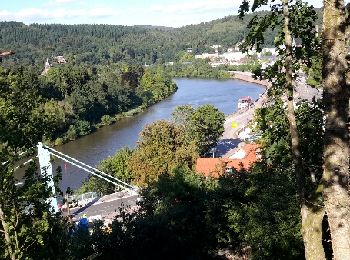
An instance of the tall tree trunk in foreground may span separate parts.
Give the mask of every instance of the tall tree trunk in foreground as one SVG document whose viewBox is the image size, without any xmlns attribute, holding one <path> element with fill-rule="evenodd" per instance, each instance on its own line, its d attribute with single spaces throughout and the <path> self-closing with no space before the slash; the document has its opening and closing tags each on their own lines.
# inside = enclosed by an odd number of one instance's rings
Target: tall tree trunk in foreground
<svg viewBox="0 0 350 260">
<path fill-rule="evenodd" d="M 0 205 L 0 219 L 2 226 L 3 230 L 1 230 L 4 234 L 5 239 L 5 243 L 7 247 L 7 250 L 9 255 L 12 260 L 16 260 L 16 254 L 14 249 L 13 251 L 12 244 L 13 244 L 9 232 L 9 225 L 6 223 L 4 214 L 1 203 Z"/>
<path fill-rule="evenodd" d="M 284 31 L 286 52 L 285 65 L 286 79 L 287 103 L 287 110 L 286 115 L 289 122 L 289 128 L 291 139 L 292 156 L 297 183 L 297 187 L 300 201 L 302 226 L 301 232 L 303 237 L 306 259 L 313 259 L 318 260 L 325 259 L 325 255 L 322 243 L 322 221 L 324 214 L 323 210 L 312 207 L 306 203 L 305 194 L 305 179 L 303 165 L 300 148 L 300 141 L 297 126 L 293 98 L 294 94 L 293 81 L 293 77 L 292 36 L 289 28 L 290 24 L 288 0 L 283 0 Z"/>
<path fill-rule="evenodd" d="M 324 186 L 323 192 L 325 207 L 328 217 L 332 240 L 333 253 L 335 259 L 350 259 L 350 237 L 349 220 L 350 200 L 348 192 L 349 169 L 348 133 L 346 123 L 347 123 L 349 104 L 349 97 L 345 77 L 347 69 L 346 57 L 347 51 L 346 28 L 344 0 L 324 0 L 323 27 L 323 79 L 324 99 L 326 118 L 326 125 L 324 153 L 324 170 L 323 174 Z"/>
</svg>

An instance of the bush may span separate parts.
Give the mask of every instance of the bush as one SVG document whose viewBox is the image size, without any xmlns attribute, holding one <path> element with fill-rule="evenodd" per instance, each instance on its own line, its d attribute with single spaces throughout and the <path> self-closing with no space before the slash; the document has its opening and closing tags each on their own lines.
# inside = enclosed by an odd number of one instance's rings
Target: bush
<svg viewBox="0 0 350 260">
<path fill-rule="evenodd" d="M 101 124 L 104 125 L 109 125 L 113 123 L 114 121 L 115 123 L 115 119 L 113 118 L 109 115 L 103 115 L 101 119 Z"/>
<path fill-rule="evenodd" d="M 74 140 L 76 139 L 78 135 L 77 136 L 77 132 L 74 126 L 75 125 L 70 125 L 70 126 L 66 134 L 66 138 L 69 140 Z"/>
<path fill-rule="evenodd" d="M 75 124 L 74 126 L 76 130 L 77 135 L 79 136 L 83 136 L 88 134 L 92 132 L 93 129 L 92 128 L 91 124 L 87 121 L 82 120 L 78 120 Z"/>
</svg>

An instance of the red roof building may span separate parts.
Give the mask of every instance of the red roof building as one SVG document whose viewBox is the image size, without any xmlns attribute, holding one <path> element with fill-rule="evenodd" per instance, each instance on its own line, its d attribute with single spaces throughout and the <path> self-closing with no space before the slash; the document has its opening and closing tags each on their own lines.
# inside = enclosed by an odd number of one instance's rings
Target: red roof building
<svg viewBox="0 0 350 260">
<path fill-rule="evenodd" d="M 217 178 L 225 173 L 232 173 L 233 169 L 239 170 L 244 169 L 248 169 L 257 161 L 261 158 L 260 153 L 260 146 L 257 144 L 246 144 L 241 148 L 233 155 L 229 158 L 198 158 L 197 160 L 195 169 L 197 173 L 203 174 L 206 177 L 212 177 Z"/>
</svg>

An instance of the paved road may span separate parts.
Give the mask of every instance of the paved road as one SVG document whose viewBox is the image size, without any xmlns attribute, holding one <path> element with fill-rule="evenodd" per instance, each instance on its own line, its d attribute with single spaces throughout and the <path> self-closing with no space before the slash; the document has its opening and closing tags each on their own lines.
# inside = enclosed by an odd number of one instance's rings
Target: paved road
<svg viewBox="0 0 350 260">
<path fill-rule="evenodd" d="M 241 141 L 238 137 L 238 135 L 252 120 L 254 116 L 255 109 L 263 106 L 267 101 L 267 97 L 265 93 L 254 103 L 254 107 L 244 111 L 238 111 L 226 117 L 224 125 L 225 130 L 216 148 L 216 157 L 227 157 L 231 156 L 235 149 Z M 310 101 L 314 98 L 318 99 L 322 97 L 322 91 L 308 86 L 302 83 L 296 83 L 295 90 L 295 98 L 294 96 L 295 103 L 304 99 Z M 237 126 L 238 127 L 232 128 L 232 124 L 234 121 Z"/>
<path fill-rule="evenodd" d="M 78 219 L 84 214 L 86 214 L 88 218 L 89 217 L 97 216 L 101 216 L 101 218 L 114 218 L 114 216 L 118 215 L 119 211 L 120 208 L 127 207 L 131 207 L 136 206 L 136 199 L 140 196 L 136 195 L 128 195 L 121 198 L 116 198 L 113 200 L 109 200 L 102 202 L 99 200 L 96 201 L 88 204 L 84 207 L 71 209 L 71 215 Z"/>
</svg>

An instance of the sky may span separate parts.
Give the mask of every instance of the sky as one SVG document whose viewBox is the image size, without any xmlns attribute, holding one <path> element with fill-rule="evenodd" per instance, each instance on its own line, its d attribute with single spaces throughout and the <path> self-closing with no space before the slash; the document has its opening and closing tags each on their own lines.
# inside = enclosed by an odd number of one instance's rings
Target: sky
<svg viewBox="0 0 350 260">
<path fill-rule="evenodd" d="M 155 25 L 177 27 L 209 21 L 231 15 L 236 15 L 242 0 L 7 0 L 3 0 L 0 6 L 0 21 L 16 21 L 23 22 L 27 24 L 36 23 L 89 24 L 139 25 Z M 322 6 L 322 0 L 309 0 L 308 3 L 318 7 Z"/>
</svg>

